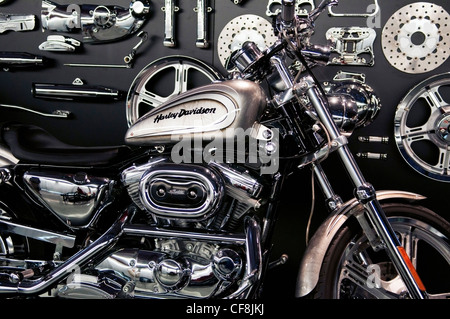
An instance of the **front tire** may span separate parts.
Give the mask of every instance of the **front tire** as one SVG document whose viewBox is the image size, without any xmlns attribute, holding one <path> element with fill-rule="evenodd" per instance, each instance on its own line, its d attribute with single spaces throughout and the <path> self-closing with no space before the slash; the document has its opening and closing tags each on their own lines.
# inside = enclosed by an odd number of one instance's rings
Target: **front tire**
<svg viewBox="0 0 450 319">
<path fill-rule="evenodd" d="M 384 250 L 376 252 L 372 249 L 366 237 L 357 223 L 349 223 L 338 232 L 329 247 L 322 265 L 318 284 L 312 293 L 313 298 L 328 299 L 395 299 L 408 298 L 407 289 Z M 423 207 L 404 204 L 384 204 L 383 208 L 388 219 L 419 274 L 426 288 L 430 298 L 450 298 L 450 223 L 433 212 Z"/>
</svg>

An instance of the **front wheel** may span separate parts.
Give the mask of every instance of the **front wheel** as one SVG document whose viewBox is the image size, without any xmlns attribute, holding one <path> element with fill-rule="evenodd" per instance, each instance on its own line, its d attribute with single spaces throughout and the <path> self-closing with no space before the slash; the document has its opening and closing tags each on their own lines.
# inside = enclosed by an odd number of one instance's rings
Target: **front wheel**
<svg viewBox="0 0 450 319">
<path fill-rule="evenodd" d="M 407 289 L 384 250 L 374 251 L 358 225 L 349 223 L 338 232 L 329 247 L 322 266 L 318 284 L 312 294 L 313 298 L 334 299 L 381 299 L 390 298 L 395 299 L 408 298 Z M 450 223 L 433 212 L 423 207 L 403 204 L 384 204 L 383 208 L 389 221 L 419 274 L 426 288 L 430 298 L 450 299 Z"/>
</svg>

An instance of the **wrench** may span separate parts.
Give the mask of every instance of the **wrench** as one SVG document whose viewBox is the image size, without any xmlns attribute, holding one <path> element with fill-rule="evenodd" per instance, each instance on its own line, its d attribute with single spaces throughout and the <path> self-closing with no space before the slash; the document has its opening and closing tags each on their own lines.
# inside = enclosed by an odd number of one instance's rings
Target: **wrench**
<svg viewBox="0 0 450 319">
<path fill-rule="evenodd" d="M 213 9 L 211 7 L 207 6 L 207 0 L 197 0 L 197 7 L 193 9 L 197 14 L 197 34 L 196 47 L 201 48 L 208 48 L 209 44 L 207 38 L 207 32 L 208 28 L 207 21 L 207 13 L 211 13 Z"/>
<path fill-rule="evenodd" d="M 175 32 L 175 29 L 174 24 L 175 26 L 174 18 L 175 12 L 179 12 L 179 7 L 175 5 L 175 0 L 165 0 L 165 6 L 160 9 L 164 12 L 165 12 L 165 35 L 163 43 L 165 47 L 174 47 L 176 43 L 175 42 L 174 36 Z"/>
</svg>

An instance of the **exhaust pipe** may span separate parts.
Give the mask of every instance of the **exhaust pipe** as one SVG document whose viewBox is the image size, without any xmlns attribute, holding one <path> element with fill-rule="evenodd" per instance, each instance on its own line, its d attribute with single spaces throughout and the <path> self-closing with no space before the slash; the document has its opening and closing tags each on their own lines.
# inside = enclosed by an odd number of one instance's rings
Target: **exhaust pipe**
<svg viewBox="0 0 450 319">
<path fill-rule="evenodd" d="M 0 283 L 0 294 L 9 294 L 13 295 L 18 294 L 30 295 L 43 293 L 51 287 L 64 279 L 64 277 L 69 276 L 73 271 L 78 269 L 92 258 L 113 245 L 114 245 L 122 233 L 125 223 L 131 218 L 134 211 L 130 211 L 126 210 L 121 216 L 108 230 L 88 247 L 72 256 L 66 261 L 46 275 L 36 280 L 24 280 L 17 282 L 18 274 L 12 274 L 8 279 L 4 279 Z"/>
</svg>

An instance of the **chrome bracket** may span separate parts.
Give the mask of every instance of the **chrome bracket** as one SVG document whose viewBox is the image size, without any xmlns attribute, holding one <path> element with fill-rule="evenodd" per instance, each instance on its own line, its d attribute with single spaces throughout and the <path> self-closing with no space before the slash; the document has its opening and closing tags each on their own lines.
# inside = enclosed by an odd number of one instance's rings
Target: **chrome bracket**
<svg viewBox="0 0 450 319">
<path fill-rule="evenodd" d="M 165 6 L 160 9 L 165 13 L 165 35 L 163 43 L 165 47 L 173 47 L 176 45 L 175 38 L 175 32 L 174 28 L 175 24 L 175 18 L 174 20 L 175 12 L 179 12 L 179 7 L 175 5 L 175 0 L 165 0 Z"/>
<path fill-rule="evenodd" d="M 310 164 L 314 163 L 319 160 L 323 158 L 329 154 L 344 146 L 348 144 L 348 139 L 343 135 L 340 136 L 329 143 L 316 152 L 312 154 L 307 155 L 302 158 L 299 165 L 297 166 L 300 170 Z"/>
<path fill-rule="evenodd" d="M 363 84 L 366 82 L 366 78 L 365 74 L 361 73 L 356 73 L 341 71 L 340 71 L 334 76 L 333 81 L 344 81 L 342 82 L 349 81 L 356 82 L 362 84 Z"/>
<path fill-rule="evenodd" d="M 380 11 L 380 7 L 377 0 L 374 0 L 374 4 L 368 6 L 368 9 L 373 7 L 376 9 L 372 12 L 360 13 L 341 13 L 343 14 L 333 12 L 331 6 L 328 7 L 328 11 L 330 16 L 337 17 L 367 17 L 365 18 L 373 17 L 378 15 Z"/>
<path fill-rule="evenodd" d="M 326 33 L 326 37 L 332 44 L 332 48 L 331 50 L 339 55 L 338 57 L 333 57 L 328 64 L 331 65 L 344 65 L 367 66 L 374 66 L 374 54 L 373 45 L 376 38 L 376 32 L 374 29 L 365 27 L 345 27 L 341 28 L 337 27 L 338 28 L 330 28 Z M 362 56 L 364 54 L 368 55 L 369 59 Z"/>
<path fill-rule="evenodd" d="M 8 14 L 4 14 L 0 13 L 0 33 L 3 33 L 7 31 L 32 31 L 35 27 L 35 20 L 36 20 L 34 15 L 24 15 Z"/>
<path fill-rule="evenodd" d="M 40 50 L 45 51 L 71 52 L 74 52 L 77 48 L 81 46 L 81 42 L 72 38 L 61 36 L 63 35 L 49 35 L 46 41 L 42 43 L 39 47 Z"/>
<path fill-rule="evenodd" d="M 197 0 L 197 7 L 194 8 L 194 10 L 197 14 L 197 34 L 196 47 L 201 48 L 208 48 L 209 44 L 207 35 L 208 27 L 208 18 L 207 14 L 212 12 L 213 10 L 211 7 L 207 6 L 207 0 Z"/>
<path fill-rule="evenodd" d="M 296 0 L 296 2 L 295 11 L 297 16 L 308 16 L 309 12 L 313 11 L 315 8 L 314 0 Z M 280 8 L 273 9 L 276 7 L 280 7 L 282 2 L 282 0 L 269 0 L 268 3 L 266 10 L 266 15 L 269 16 L 276 16 L 281 12 Z M 309 11 L 303 8 L 305 4 L 311 6 L 311 10 Z"/>
</svg>

